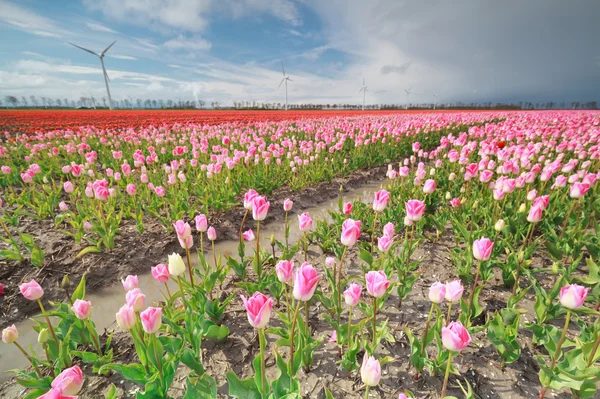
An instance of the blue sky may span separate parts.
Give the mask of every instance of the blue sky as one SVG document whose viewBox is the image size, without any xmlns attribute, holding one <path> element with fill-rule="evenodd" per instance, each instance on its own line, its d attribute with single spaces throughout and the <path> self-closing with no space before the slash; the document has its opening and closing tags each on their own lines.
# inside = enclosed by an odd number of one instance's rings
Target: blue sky
<svg viewBox="0 0 600 399">
<path fill-rule="evenodd" d="M 347 0 L 88 0 L 15 1 L 0 0 L 0 97 L 7 95 L 78 99 L 91 93 L 98 99 L 106 94 L 98 58 L 68 45 L 69 41 L 98 52 L 116 39 L 105 60 L 114 98 L 199 99 L 229 104 L 233 101 L 258 101 L 283 102 L 284 88 L 277 89 L 281 76 L 281 61 L 292 79 L 289 89 L 290 102 L 359 103 L 363 99 L 358 92 L 364 76 L 369 87 L 367 103 L 405 103 L 405 88 L 412 87 L 410 102 L 431 102 L 436 92 L 440 101 L 571 100 L 600 100 L 600 49 L 597 39 L 600 29 L 594 18 L 600 14 L 598 2 L 586 0 L 568 4 L 557 0 L 506 1 L 500 4 L 492 1 L 390 0 L 369 1 Z"/>
</svg>

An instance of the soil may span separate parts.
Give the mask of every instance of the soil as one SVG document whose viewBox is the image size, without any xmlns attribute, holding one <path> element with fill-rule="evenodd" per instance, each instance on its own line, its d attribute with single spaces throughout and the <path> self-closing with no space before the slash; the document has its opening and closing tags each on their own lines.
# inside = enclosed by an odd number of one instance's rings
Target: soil
<svg viewBox="0 0 600 399">
<path fill-rule="evenodd" d="M 378 386 L 371 390 L 371 398 L 397 398 L 399 393 L 409 389 L 417 398 L 438 398 L 444 375 L 424 375 L 416 381 L 409 362 L 410 348 L 404 332 L 407 326 L 418 336 L 422 334 L 429 309 L 428 288 L 435 281 L 445 281 L 457 278 L 449 253 L 455 245 L 452 232 L 449 228 L 438 241 L 423 241 L 412 257 L 421 260 L 420 277 L 399 310 L 394 291 L 380 314 L 381 320 L 387 318 L 396 343 L 379 345 L 378 357 L 391 356 L 394 360 L 383 367 L 383 376 Z M 137 235 L 134 225 L 125 225 L 113 253 L 87 256 L 83 259 L 73 259 L 79 248 L 40 222 L 38 231 L 47 231 L 44 250 L 51 254 L 49 264 L 41 271 L 34 270 L 14 272 L 14 266 L 2 265 L 0 277 L 12 288 L 20 281 L 34 277 L 48 281 L 61 279 L 66 270 L 75 282 L 86 271 L 91 291 L 115 282 L 119 276 L 146 271 L 178 246 L 177 242 L 158 225 L 148 221 L 145 235 Z M 465 397 L 457 383 L 466 386 L 465 379 L 471 385 L 475 399 L 536 398 L 539 393 L 538 368 L 533 356 L 541 353 L 539 348 L 532 344 L 530 333 L 523 325 L 518 338 L 523 350 L 518 360 L 502 369 L 499 357 L 483 331 L 473 335 L 473 342 L 453 362 L 461 376 L 451 375 L 447 395 Z M 228 389 L 225 373 L 232 369 L 241 379 L 253 375 L 251 364 L 259 349 L 254 329 L 248 324 L 244 310 L 239 301 L 232 301 L 224 320 L 232 333 L 224 343 L 203 341 L 205 370 L 216 379 L 220 398 L 227 398 Z M 307 374 L 301 369 L 298 374 L 304 398 L 325 398 L 324 386 L 331 390 L 335 398 L 363 398 L 364 391 L 358 371 L 348 375 L 335 363 L 339 360 L 337 345 L 328 342 L 331 327 L 320 315 L 321 310 L 313 306 L 311 310 L 311 330 L 315 336 L 326 336 L 325 342 L 316 351 L 312 370 Z M 339 183 L 346 188 L 359 186 L 370 180 L 381 179 L 384 175 L 385 167 L 354 173 L 346 178 L 312 187 L 300 192 L 281 190 L 271 196 L 272 206 L 267 223 L 282 219 L 281 202 L 288 197 L 295 201 L 294 209 L 300 210 L 338 196 Z M 95 376 L 89 368 L 84 368 L 86 382 L 80 398 L 101 399 L 111 383 L 118 386 L 118 398 L 134 398 L 139 387 L 116 374 L 108 378 Z M 479 298 L 483 308 L 482 324 L 486 316 L 505 306 L 511 291 L 503 286 L 500 272 L 496 274 L 486 285 Z M 211 223 L 219 227 L 219 239 L 237 239 L 237 231 L 243 212 L 242 207 L 211 217 Z M 12 291 L 1 303 L 3 309 L 18 309 L 4 316 L 4 324 L 35 310 Z M 118 332 L 114 339 L 116 361 L 126 363 L 136 359 L 132 343 L 127 334 Z M 361 275 L 360 263 L 356 251 L 349 251 L 344 266 L 350 275 Z M 171 388 L 172 397 L 182 397 L 187 370 L 181 367 Z M 533 305 L 536 297 L 530 291 L 520 303 L 520 307 L 528 310 L 521 323 L 534 320 Z M 18 398 L 24 395 L 15 383 L 6 383 L 0 390 L 0 398 Z M 321 269 L 325 258 L 317 246 L 311 246 L 309 255 L 312 263 Z M 267 352 L 267 376 L 274 380 L 278 373 L 271 350 Z M 222 297 L 237 290 L 231 275 L 225 282 Z M 537 253 L 531 267 L 548 267 L 550 261 Z M 571 394 L 548 392 L 547 397 L 566 399 Z M 49 289 L 47 297 L 58 298 L 63 294 L 57 289 Z M 551 283 L 552 276 L 539 273 L 540 278 L 546 283 Z M 277 337 L 267 336 L 271 348 Z M 430 355 L 435 356 L 435 345 L 429 345 Z M 287 358 L 286 347 L 279 352 Z M 256 279 L 250 270 L 248 279 Z M 569 331 L 569 337 L 575 335 L 577 331 Z M 353 320 L 361 319 L 357 313 Z M 471 290 L 468 284 L 464 292 Z"/>
</svg>

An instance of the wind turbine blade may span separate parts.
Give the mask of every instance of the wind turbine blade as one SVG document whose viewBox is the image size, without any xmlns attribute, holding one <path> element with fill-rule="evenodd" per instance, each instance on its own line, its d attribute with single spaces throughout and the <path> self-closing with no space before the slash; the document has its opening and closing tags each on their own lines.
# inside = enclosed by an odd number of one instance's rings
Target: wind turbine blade
<svg viewBox="0 0 600 399">
<path fill-rule="evenodd" d="M 108 46 L 105 50 L 101 52 L 100 56 L 104 56 L 107 51 L 116 43 L 116 40 Z"/>
<path fill-rule="evenodd" d="M 293 82 L 293 80 L 288 77 L 287 80 Z"/>
<path fill-rule="evenodd" d="M 74 44 L 70 42 L 67 42 L 71 45 L 78 48 L 90 53 L 94 55 L 99 56 L 98 54 L 90 50 Z"/>
<path fill-rule="evenodd" d="M 283 76 L 285 77 L 285 72 L 283 62 L 281 63 Z"/>
<path fill-rule="evenodd" d="M 365 86 L 365 79 L 363 76 L 363 86 Z"/>
<path fill-rule="evenodd" d="M 279 89 L 285 80 L 285 79 L 286 78 L 282 79 L 278 87 L 276 88 Z"/>
<path fill-rule="evenodd" d="M 108 81 L 110 82 L 111 81 L 108 74 L 107 73 L 105 69 L 103 69 L 103 73 L 107 80 Z"/>
</svg>

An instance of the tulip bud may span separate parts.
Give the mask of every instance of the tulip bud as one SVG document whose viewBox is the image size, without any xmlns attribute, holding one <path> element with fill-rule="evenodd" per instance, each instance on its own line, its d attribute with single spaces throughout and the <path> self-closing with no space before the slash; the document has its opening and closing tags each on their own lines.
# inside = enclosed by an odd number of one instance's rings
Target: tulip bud
<svg viewBox="0 0 600 399">
<path fill-rule="evenodd" d="M 68 275 L 65 275 L 62 280 L 61 283 L 61 288 L 66 289 L 68 289 L 70 287 L 71 283 L 69 278 Z"/>
<path fill-rule="evenodd" d="M 494 227 L 497 232 L 499 232 L 503 230 L 505 226 L 505 223 L 503 219 L 499 219 L 496 223 Z"/>
<path fill-rule="evenodd" d="M 559 263 L 557 262 L 553 262 L 552 267 L 552 272 L 554 275 L 558 275 L 559 271 Z"/>
<path fill-rule="evenodd" d="M 37 339 L 39 344 L 44 344 L 49 341 L 50 337 L 50 334 L 48 329 L 46 328 L 42 329 L 41 329 L 38 335 L 38 337 Z"/>
<path fill-rule="evenodd" d="M 525 253 L 524 255 L 524 251 L 520 250 L 517 255 L 517 259 L 519 263 L 522 263 L 524 259 Z"/>
<path fill-rule="evenodd" d="M 476 209 L 478 206 L 478 201 L 475 201 L 472 206 L 472 209 Z"/>
<path fill-rule="evenodd" d="M 340 185 L 339 188 L 339 192 L 342 193 L 343 193 L 344 190 L 342 185 Z"/>
<path fill-rule="evenodd" d="M 524 213 L 526 210 L 526 205 L 523 203 L 519 206 L 518 213 Z"/>
<path fill-rule="evenodd" d="M 445 197 L 446 200 L 448 200 L 452 199 L 452 196 L 450 192 L 446 192 Z"/>
<path fill-rule="evenodd" d="M 271 246 L 275 246 L 276 244 L 276 242 L 274 234 L 273 233 L 270 237 L 270 242 Z"/>
</svg>

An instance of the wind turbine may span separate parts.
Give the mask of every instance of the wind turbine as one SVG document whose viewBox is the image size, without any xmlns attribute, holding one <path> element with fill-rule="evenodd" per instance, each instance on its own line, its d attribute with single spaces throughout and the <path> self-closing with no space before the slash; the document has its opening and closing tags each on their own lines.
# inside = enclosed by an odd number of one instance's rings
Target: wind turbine
<svg viewBox="0 0 600 399">
<path fill-rule="evenodd" d="M 436 108 L 436 104 L 438 95 L 439 94 L 435 93 L 433 95 L 435 99 L 434 98 L 433 110 L 437 109 Z"/>
<path fill-rule="evenodd" d="M 111 44 L 99 54 L 94 52 L 90 50 L 74 44 L 69 42 L 73 46 L 90 53 L 99 57 L 101 63 L 107 92 L 109 101 L 109 107 L 112 111 L 113 107 L 112 104 L 112 100 L 109 87 L 109 78 L 104 65 L 103 59 L 106 53 L 116 42 L 115 41 Z"/>
<path fill-rule="evenodd" d="M 285 110 L 288 110 L 288 92 L 287 83 L 288 81 L 293 82 L 285 73 L 284 67 L 282 62 L 282 68 L 283 78 L 280 83 L 278 87 L 278 90 L 285 81 Z"/>
<path fill-rule="evenodd" d="M 362 109 L 364 112 L 365 106 L 365 98 L 367 90 L 367 87 L 365 83 L 365 79 L 363 76 L 363 84 L 360 90 L 359 89 L 359 93 L 362 92 L 363 92 L 363 100 Z"/>
<path fill-rule="evenodd" d="M 412 88 L 412 87 L 407 88 L 409 89 L 404 89 L 404 90 L 406 93 L 406 101 L 405 110 L 409 109 L 408 108 L 409 102 L 409 96 L 411 92 Z"/>
</svg>

